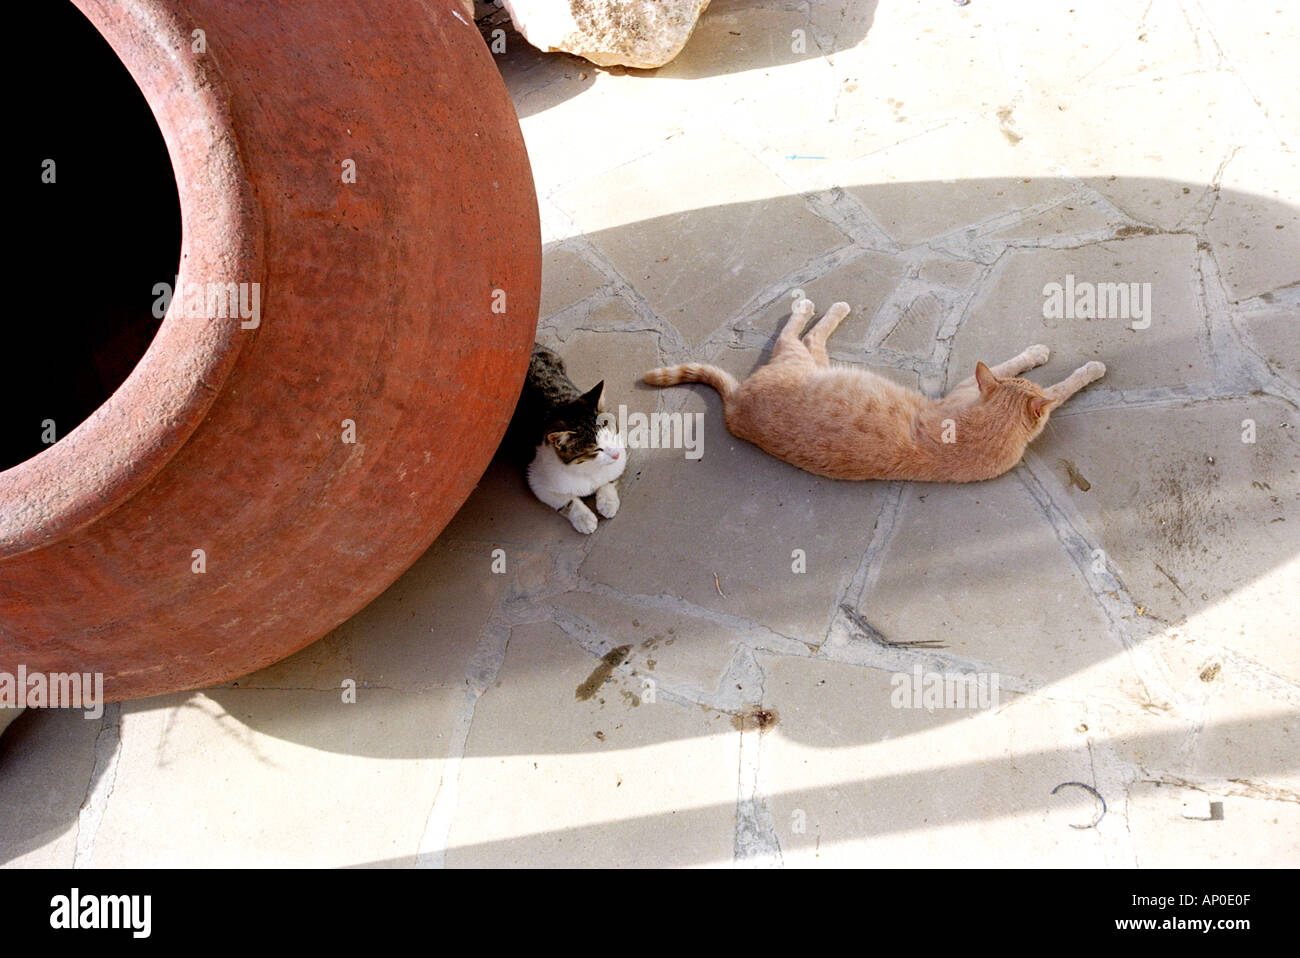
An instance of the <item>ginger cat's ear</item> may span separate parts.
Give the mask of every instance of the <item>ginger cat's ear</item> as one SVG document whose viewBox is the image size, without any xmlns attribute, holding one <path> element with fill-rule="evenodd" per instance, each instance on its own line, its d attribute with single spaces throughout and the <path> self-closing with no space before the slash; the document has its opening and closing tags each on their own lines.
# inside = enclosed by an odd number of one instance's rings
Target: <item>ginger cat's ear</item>
<svg viewBox="0 0 1300 958">
<path fill-rule="evenodd" d="M 1029 402 L 1029 411 L 1035 422 L 1044 416 L 1052 404 L 1052 400 L 1047 397 L 1036 397 L 1031 398 Z"/>
<path fill-rule="evenodd" d="M 981 361 L 976 366 L 975 377 L 981 396 L 987 395 L 999 381 L 996 378 L 989 368 Z"/>
</svg>

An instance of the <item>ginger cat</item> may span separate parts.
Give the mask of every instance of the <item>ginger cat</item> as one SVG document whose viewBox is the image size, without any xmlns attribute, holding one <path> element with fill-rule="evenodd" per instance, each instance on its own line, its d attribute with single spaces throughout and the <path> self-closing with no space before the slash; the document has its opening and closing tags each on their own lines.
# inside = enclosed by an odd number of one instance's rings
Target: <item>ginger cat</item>
<svg viewBox="0 0 1300 958">
<path fill-rule="evenodd" d="M 696 381 L 712 386 L 722 397 L 726 425 L 733 434 L 806 471 L 833 478 L 964 482 L 991 479 L 1015 467 L 1029 443 L 1045 428 L 1050 412 L 1083 387 L 1104 375 L 1106 366 L 1093 360 L 1058 384 L 1045 389 L 1016 375 L 1048 361 L 1049 347 L 1037 344 L 991 369 L 979 361 L 974 374 L 941 399 L 931 399 L 866 370 L 830 364 L 824 343 L 851 310 L 845 302 L 835 303 L 813 329 L 799 336 L 815 309 L 809 300 L 801 299 L 780 333 L 769 361 L 742 383 L 718 367 L 691 363 L 645 372 L 644 382 L 658 387 Z"/>
</svg>

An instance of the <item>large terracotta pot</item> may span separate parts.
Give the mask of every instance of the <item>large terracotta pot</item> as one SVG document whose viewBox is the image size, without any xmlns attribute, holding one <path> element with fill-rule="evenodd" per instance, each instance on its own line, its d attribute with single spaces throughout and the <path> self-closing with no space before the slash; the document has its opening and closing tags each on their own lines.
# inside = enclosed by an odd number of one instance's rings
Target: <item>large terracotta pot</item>
<svg viewBox="0 0 1300 958">
<path fill-rule="evenodd" d="M 530 169 L 512 105 L 484 43 L 457 0 L 368 2 L 251 0 L 75 0 L 138 82 L 162 130 L 179 187 L 183 232 L 178 291 L 149 350 L 120 388 L 85 423 L 40 454 L 0 474 L 0 671 L 103 672 L 109 701 L 198 687 L 264 667 L 315 640 L 368 603 L 425 550 L 472 490 L 503 434 L 523 379 L 536 326 L 540 276 L 540 234 Z M 256 318 L 194 318 L 180 293 L 230 282 L 261 298 Z"/>
</svg>

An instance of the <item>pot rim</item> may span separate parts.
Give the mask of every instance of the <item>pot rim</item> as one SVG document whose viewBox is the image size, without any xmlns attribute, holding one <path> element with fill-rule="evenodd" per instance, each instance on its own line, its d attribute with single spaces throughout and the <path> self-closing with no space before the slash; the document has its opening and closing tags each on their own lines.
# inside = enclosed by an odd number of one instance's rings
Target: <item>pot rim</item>
<svg viewBox="0 0 1300 958">
<path fill-rule="evenodd" d="M 202 422 L 257 328 L 244 328 L 239 318 L 213 319 L 186 316 L 184 296 L 174 294 L 153 341 L 128 377 L 98 409 L 60 440 L 30 459 L 0 472 L 0 560 L 50 546 L 99 519 L 134 496 L 166 465 Z M 123 6 L 98 0 L 73 0 L 115 52 L 144 95 L 166 143 L 180 199 L 182 238 L 178 276 L 157 278 L 175 285 L 177 294 L 194 284 L 257 283 L 264 279 L 261 213 L 242 163 L 230 95 L 219 68 L 220 50 L 217 38 L 203 36 L 204 51 L 195 51 L 196 27 L 163 0 L 139 0 Z"/>
</svg>

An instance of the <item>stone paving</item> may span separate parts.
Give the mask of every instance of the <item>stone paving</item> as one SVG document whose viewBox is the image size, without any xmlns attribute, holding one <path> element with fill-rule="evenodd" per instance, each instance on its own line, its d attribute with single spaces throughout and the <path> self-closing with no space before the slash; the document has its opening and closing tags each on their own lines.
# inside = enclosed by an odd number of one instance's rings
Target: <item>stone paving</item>
<svg viewBox="0 0 1300 958">
<path fill-rule="evenodd" d="M 511 32 L 498 60 L 517 106 L 536 175 L 546 247 L 540 340 L 563 354 L 579 386 L 604 378 L 610 408 L 703 416 L 702 456 L 678 448 L 632 449 L 619 515 L 585 538 L 535 500 L 514 468 L 497 461 L 436 545 L 382 597 L 334 633 L 283 663 L 223 687 L 109 707 L 98 722 L 67 713 L 26 713 L 0 741 L 0 862 L 28 865 L 589 866 L 849 865 L 1280 866 L 1300 858 L 1300 327 L 1300 85 L 1294 81 L 1300 19 L 1278 2 L 1002 3 L 714 0 L 679 58 L 657 72 L 608 69 L 531 49 Z M 638 379 L 651 366 L 705 359 L 743 376 L 764 358 L 798 288 L 823 309 L 842 298 L 854 309 L 829 343 L 833 360 L 870 365 L 933 394 L 1034 342 L 1052 346 L 1051 362 L 1028 375 L 1045 384 L 1096 358 L 1109 373 L 1059 410 L 1018 469 L 975 486 L 836 482 L 805 474 L 728 435 L 715 393 L 700 386 L 653 391 Z M 1076 295 L 1068 308 L 1050 308 L 1052 283 Z M 945 680 L 965 707 L 927 692 Z"/>
</svg>

